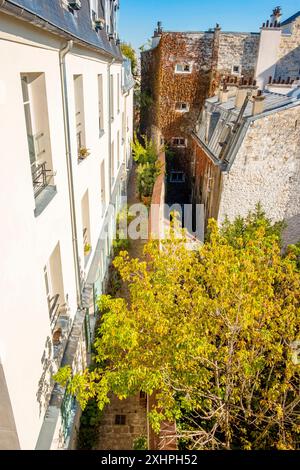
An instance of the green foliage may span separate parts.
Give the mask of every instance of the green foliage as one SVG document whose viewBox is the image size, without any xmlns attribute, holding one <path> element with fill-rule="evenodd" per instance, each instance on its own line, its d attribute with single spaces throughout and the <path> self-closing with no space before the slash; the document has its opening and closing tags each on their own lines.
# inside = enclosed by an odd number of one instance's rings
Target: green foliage
<svg viewBox="0 0 300 470">
<path fill-rule="evenodd" d="M 148 450 L 147 439 L 147 437 L 145 436 L 141 436 L 137 438 L 136 438 L 133 443 L 133 450 Z"/>
<path fill-rule="evenodd" d="M 120 47 L 122 54 L 129 59 L 130 59 L 131 63 L 132 70 L 132 74 L 135 75 L 137 70 L 137 62 L 136 53 L 131 44 L 130 44 L 123 42 Z"/>
<path fill-rule="evenodd" d="M 132 148 L 134 160 L 138 163 L 137 176 L 137 183 L 138 189 L 140 196 L 149 197 L 152 195 L 153 189 L 156 179 L 160 173 L 160 167 L 158 163 L 158 157 L 154 142 L 146 136 L 142 136 L 140 141 L 135 133 L 132 144 Z"/>
<path fill-rule="evenodd" d="M 143 165 L 148 163 L 154 165 L 157 161 L 158 157 L 154 142 L 146 136 L 141 136 L 141 139 L 139 140 L 135 132 L 132 144 L 131 142 L 133 156 L 135 161 L 140 165 Z"/>
<path fill-rule="evenodd" d="M 281 244 L 282 233 L 286 225 L 284 222 L 278 222 L 273 224 L 271 220 L 267 218 L 260 204 L 258 203 L 254 212 L 250 212 L 246 218 L 238 217 L 232 224 L 227 218 L 224 222 L 221 233 L 232 244 L 236 247 L 238 246 L 242 248 L 252 239 L 256 232 L 261 227 L 263 227 L 267 236 L 274 236 Z"/>
<path fill-rule="evenodd" d="M 152 40 L 150 39 L 149 38 L 146 42 L 146 43 L 139 47 L 140 51 L 143 52 L 151 48 L 152 44 Z"/>
<path fill-rule="evenodd" d="M 68 383 L 72 376 L 72 370 L 70 366 L 66 366 L 64 367 L 59 369 L 59 370 L 53 377 L 53 379 L 57 382 L 61 384 L 61 386 L 66 387 Z"/>
<path fill-rule="evenodd" d="M 146 197 L 150 197 L 152 194 L 155 182 L 160 173 L 160 169 L 158 165 L 155 165 L 148 163 L 144 164 L 140 164 L 137 170 L 137 180 L 138 190 L 140 195 Z"/>
<path fill-rule="evenodd" d="M 151 241 L 145 247 L 143 260 L 130 259 L 127 252 L 121 252 L 113 262 L 123 281 L 129 283 L 130 299 L 102 296 L 98 303 L 102 313 L 98 337 L 94 343 L 97 368 L 72 378 L 70 389 L 76 395 L 83 408 L 93 396 L 102 410 L 108 400 L 109 392 L 122 399 L 143 391 L 151 396 L 155 390 L 156 403 L 149 416 L 151 426 L 158 432 L 162 421 L 177 421 L 181 447 L 199 449 L 295 449 L 300 431 L 299 403 L 300 369 L 292 361 L 290 343 L 300 339 L 300 276 L 293 249 L 283 257 L 277 230 L 262 214 L 256 213 L 219 229 L 215 221 L 209 222 L 210 236 L 198 252 L 187 250 L 184 241 L 173 236 L 161 242 Z"/>
<path fill-rule="evenodd" d="M 135 92 L 135 105 L 139 108 L 146 110 L 150 110 L 149 109 L 153 104 L 154 102 L 152 97 L 149 92 L 143 92 L 139 89 L 136 89 Z"/>
<path fill-rule="evenodd" d="M 91 399 L 87 404 L 85 409 L 82 414 L 80 421 L 80 428 L 78 437 L 77 448 L 80 450 L 92 450 L 97 443 L 98 438 L 99 434 L 99 428 L 101 421 L 102 417 L 102 413 L 99 409 L 98 405 L 95 399 Z"/>
</svg>

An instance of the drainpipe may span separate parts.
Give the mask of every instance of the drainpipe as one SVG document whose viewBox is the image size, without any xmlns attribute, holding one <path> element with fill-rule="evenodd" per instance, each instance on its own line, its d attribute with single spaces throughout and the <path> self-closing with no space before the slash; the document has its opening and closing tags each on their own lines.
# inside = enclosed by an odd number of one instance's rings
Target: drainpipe
<svg viewBox="0 0 300 470">
<path fill-rule="evenodd" d="M 111 111 L 111 77 L 110 79 L 111 71 L 111 67 L 115 61 L 114 57 L 108 64 L 107 67 L 108 78 L 107 76 L 108 84 L 108 152 L 109 160 L 108 164 L 109 170 L 109 186 L 110 192 L 109 199 L 110 201 L 112 187 L 111 180 L 111 137 L 112 131 L 111 133 L 112 117 L 113 117 Z"/>
<path fill-rule="evenodd" d="M 65 142 L 67 170 L 69 195 L 70 211 L 71 221 L 72 239 L 76 286 L 77 302 L 78 309 L 82 311 L 82 290 L 80 272 L 77 230 L 75 205 L 74 188 L 72 164 L 71 146 L 70 127 L 69 107 L 68 102 L 68 92 L 67 83 L 66 64 L 65 59 L 67 54 L 73 49 L 73 42 L 71 39 L 59 52 L 59 53 L 61 84 L 63 109 Z"/>
</svg>

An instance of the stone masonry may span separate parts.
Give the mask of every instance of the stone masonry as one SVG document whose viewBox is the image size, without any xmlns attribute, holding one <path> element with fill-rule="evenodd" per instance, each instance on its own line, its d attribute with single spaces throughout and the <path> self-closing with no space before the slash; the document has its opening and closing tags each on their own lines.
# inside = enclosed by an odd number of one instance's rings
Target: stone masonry
<svg viewBox="0 0 300 470">
<path fill-rule="evenodd" d="M 276 66 L 276 70 L 275 79 L 285 79 L 289 78 L 292 80 L 294 80 L 300 76 L 300 17 L 295 20 L 295 21 L 292 27 L 292 34 L 282 34 L 280 44 L 279 51 L 278 62 Z"/>
<path fill-rule="evenodd" d="M 230 171 L 222 175 L 222 187 L 218 218 L 220 224 L 224 219 L 226 215 L 232 220 L 239 215 L 244 216 L 260 202 L 268 217 L 275 221 L 285 220 L 289 224 L 284 236 L 286 244 L 294 243 L 300 240 L 300 121 L 300 106 L 294 108 L 280 111 L 257 120 L 250 127 L 240 148 Z"/>
</svg>

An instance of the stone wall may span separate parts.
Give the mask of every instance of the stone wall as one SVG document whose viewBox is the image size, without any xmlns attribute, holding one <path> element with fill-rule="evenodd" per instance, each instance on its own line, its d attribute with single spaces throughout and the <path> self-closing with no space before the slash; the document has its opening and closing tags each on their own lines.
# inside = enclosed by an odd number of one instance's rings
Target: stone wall
<svg viewBox="0 0 300 470">
<path fill-rule="evenodd" d="M 258 53 L 260 36 L 259 33 L 233 33 L 221 32 L 220 37 L 218 60 L 218 72 L 225 75 L 231 75 L 233 66 L 237 65 L 241 67 L 241 73 L 246 78 L 251 78 L 255 76 L 255 71 Z"/>
<path fill-rule="evenodd" d="M 292 34 L 283 34 L 281 38 L 279 52 L 278 62 L 276 66 L 276 70 L 275 79 L 279 79 L 280 76 L 282 80 L 283 79 L 287 79 L 289 76 L 291 79 L 295 79 L 300 76 L 300 18 L 297 18 L 292 27 Z"/>
<path fill-rule="evenodd" d="M 285 233 L 285 243 L 293 243 L 300 240 L 300 118 L 300 108 L 296 107 L 278 112 L 257 120 L 253 124 L 249 129 L 232 166 L 228 174 L 223 174 L 223 187 L 218 218 L 221 224 L 227 214 L 231 221 L 239 215 L 244 216 L 260 202 L 268 217 L 274 221 L 287 220 L 288 228 Z"/>
<path fill-rule="evenodd" d="M 146 398 L 139 395 L 124 400 L 120 400 L 116 397 L 112 395 L 110 405 L 105 408 L 103 418 L 100 427 L 97 450 L 132 450 L 134 441 L 135 439 L 143 436 L 147 436 L 147 405 Z M 125 424 L 116 424 L 116 415 L 125 416 Z"/>
</svg>

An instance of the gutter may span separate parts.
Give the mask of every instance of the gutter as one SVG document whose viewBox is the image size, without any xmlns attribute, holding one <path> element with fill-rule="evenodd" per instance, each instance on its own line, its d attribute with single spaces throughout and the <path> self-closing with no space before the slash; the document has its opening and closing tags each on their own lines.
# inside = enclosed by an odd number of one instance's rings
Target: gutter
<svg viewBox="0 0 300 470">
<path fill-rule="evenodd" d="M 113 53 L 111 53 L 102 48 L 85 41 L 79 37 L 72 33 L 58 26 L 51 23 L 44 18 L 29 10 L 24 9 L 10 0 L 0 0 L 0 9 L 6 13 L 20 20 L 28 22 L 53 34 L 56 34 L 61 37 L 68 40 L 75 40 L 77 44 L 98 53 L 102 53 L 105 57 L 109 58 L 113 57 Z M 120 62 L 122 62 L 121 58 L 116 59 Z"/>
<path fill-rule="evenodd" d="M 77 227 L 76 218 L 74 187 L 72 163 L 70 127 L 70 122 L 68 100 L 68 93 L 66 69 L 66 63 L 65 59 L 67 54 L 73 49 L 73 41 L 69 41 L 59 52 L 59 57 L 61 81 L 62 101 L 63 108 L 64 128 L 66 155 L 67 172 L 69 193 L 70 213 L 71 221 L 72 239 L 76 286 L 77 302 L 78 309 L 82 310 L 82 289 L 80 273 L 80 269 L 78 245 Z"/>
</svg>

